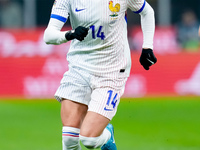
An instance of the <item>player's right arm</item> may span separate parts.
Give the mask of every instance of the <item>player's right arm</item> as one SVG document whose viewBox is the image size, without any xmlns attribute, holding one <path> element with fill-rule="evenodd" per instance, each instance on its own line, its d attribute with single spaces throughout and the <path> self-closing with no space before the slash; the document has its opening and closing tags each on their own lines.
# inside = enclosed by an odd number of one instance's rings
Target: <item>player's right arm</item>
<svg viewBox="0 0 200 150">
<path fill-rule="evenodd" d="M 67 31 L 61 31 L 62 28 L 65 23 L 66 22 L 70 12 L 69 11 L 69 5 L 70 5 L 68 0 L 56 0 L 54 4 L 52 9 L 51 16 L 49 23 L 44 33 L 44 37 L 43 38 L 45 42 L 45 43 L 50 44 L 58 45 L 74 39 L 76 39 L 80 41 L 84 40 L 88 33 L 88 28 L 87 28 L 80 26 L 73 30 Z"/>
<path fill-rule="evenodd" d="M 69 31 L 61 31 L 62 28 L 64 24 L 64 22 L 62 22 L 56 19 L 52 18 L 51 18 L 47 27 L 44 33 L 44 34 L 43 38 L 46 44 L 51 44 L 58 45 L 64 43 L 68 42 L 67 41 L 66 37 L 65 39 L 65 34 Z"/>
<path fill-rule="evenodd" d="M 44 37 L 43 38 L 46 44 L 51 44 L 58 45 L 74 39 L 76 39 L 80 41 L 85 40 L 83 39 L 87 36 L 88 32 L 89 29 L 81 26 L 77 27 L 75 30 L 65 31 L 61 31 L 62 27 L 63 27 L 64 23 L 56 19 L 52 18 L 51 18 L 49 22 L 48 27 L 46 29 L 44 33 Z"/>
</svg>

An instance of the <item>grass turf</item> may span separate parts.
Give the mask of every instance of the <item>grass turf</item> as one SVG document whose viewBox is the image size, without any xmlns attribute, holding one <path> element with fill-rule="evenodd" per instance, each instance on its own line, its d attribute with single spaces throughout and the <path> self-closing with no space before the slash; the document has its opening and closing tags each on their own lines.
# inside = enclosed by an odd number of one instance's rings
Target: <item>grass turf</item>
<svg viewBox="0 0 200 150">
<path fill-rule="evenodd" d="M 200 97 L 158 97 L 156 98 L 149 98 L 121 99 L 117 114 L 112 121 L 115 129 L 115 139 L 117 144 L 118 150 L 200 150 Z M 61 129 L 62 127 L 60 117 L 60 105 L 57 101 L 53 100 L 0 100 L 0 149 L 9 150 L 61 150 Z M 83 150 L 87 150 L 84 147 Z"/>
</svg>

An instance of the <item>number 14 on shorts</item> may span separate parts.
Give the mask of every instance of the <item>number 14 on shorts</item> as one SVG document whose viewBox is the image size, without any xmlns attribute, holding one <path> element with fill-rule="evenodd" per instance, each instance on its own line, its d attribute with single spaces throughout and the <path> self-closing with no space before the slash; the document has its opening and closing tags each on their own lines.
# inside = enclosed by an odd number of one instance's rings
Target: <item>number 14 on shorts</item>
<svg viewBox="0 0 200 150">
<path fill-rule="evenodd" d="M 104 106 L 104 110 L 109 111 L 113 111 L 116 106 L 117 102 L 118 102 L 117 97 L 118 94 L 117 93 L 115 94 L 114 92 L 114 95 L 112 90 L 109 90 L 108 93 L 108 98 L 105 108 Z"/>
</svg>

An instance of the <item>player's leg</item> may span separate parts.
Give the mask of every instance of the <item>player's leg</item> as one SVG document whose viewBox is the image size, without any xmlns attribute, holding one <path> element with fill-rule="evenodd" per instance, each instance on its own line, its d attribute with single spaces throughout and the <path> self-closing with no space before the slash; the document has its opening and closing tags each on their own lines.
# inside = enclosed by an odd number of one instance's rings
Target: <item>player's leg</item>
<svg viewBox="0 0 200 150">
<path fill-rule="evenodd" d="M 114 141 L 113 134 L 113 128 L 106 128 L 106 127 L 110 121 L 114 116 L 116 113 L 118 104 L 119 104 L 120 95 L 120 90 L 117 90 L 109 88 L 97 88 L 92 92 L 91 99 L 89 106 L 88 112 L 85 118 L 81 127 L 80 135 L 80 139 L 84 145 L 88 148 L 99 148 L 103 146 L 105 144 L 110 141 L 109 147 L 111 147 L 107 150 L 115 150 L 117 149 Z M 105 150 L 107 149 L 102 149 Z"/>
<path fill-rule="evenodd" d="M 86 105 L 79 103 L 74 102 L 69 100 L 62 100 L 61 103 L 61 118 L 63 126 L 62 135 L 62 144 L 63 150 L 81 150 L 80 144 L 79 141 L 80 127 L 85 116 L 88 108 L 87 105 Z"/>
<path fill-rule="evenodd" d="M 81 127 L 80 135 L 80 139 L 85 146 L 89 148 L 97 148 L 101 147 L 102 150 L 117 150 L 113 134 L 113 126 L 109 123 L 115 115 L 116 114 L 118 105 L 120 101 L 120 98 L 124 92 L 124 89 L 127 78 L 126 77 L 112 78 L 106 78 L 94 77 L 92 84 L 94 88 L 93 89 L 91 96 L 91 100 L 88 106 L 88 112 L 85 117 L 85 118 Z"/>
<path fill-rule="evenodd" d="M 84 104 L 79 103 L 69 100 L 63 99 L 61 102 L 61 119 L 63 126 L 71 126 L 76 128 L 80 128 L 81 124 L 82 123 L 85 116 L 87 112 L 88 106 Z"/>
<path fill-rule="evenodd" d="M 91 76 L 87 75 L 84 76 L 84 71 L 83 73 L 78 70 L 73 68 L 69 68 L 69 71 L 66 72 L 63 77 L 61 81 L 61 83 L 58 89 L 55 94 L 55 98 L 60 102 L 61 102 L 61 117 L 63 125 L 63 132 L 62 136 L 63 146 L 63 150 L 80 150 L 81 148 L 79 143 L 79 139 L 80 127 L 85 116 L 88 108 L 87 106 L 90 100 L 91 89 L 88 85 L 89 79 L 90 81 L 90 77 Z"/>
<path fill-rule="evenodd" d="M 83 123 L 81 127 L 81 135 L 91 137 L 95 137 L 100 136 L 104 129 L 110 121 L 109 119 L 99 114 L 94 112 L 88 111 Z"/>
<path fill-rule="evenodd" d="M 83 145 L 89 149 L 98 148 L 102 147 L 102 150 L 117 150 L 114 139 L 113 134 L 113 128 L 111 124 L 107 125 L 110 121 L 109 119 L 97 113 L 89 111 L 87 114 L 81 127 L 80 140 L 82 141 Z M 108 147 L 109 144 L 109 149 Z"/>
</svg>

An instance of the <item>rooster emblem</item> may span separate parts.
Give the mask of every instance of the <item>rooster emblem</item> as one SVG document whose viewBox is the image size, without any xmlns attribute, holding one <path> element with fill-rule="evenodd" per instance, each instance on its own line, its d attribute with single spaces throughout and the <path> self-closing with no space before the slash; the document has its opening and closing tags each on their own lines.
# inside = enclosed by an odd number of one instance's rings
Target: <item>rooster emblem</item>
<svg viewBox="0 0 200 150">
<path fill-rule="evenodd" d="M 118 16 L 117 12 L 121 11 L 120 10 L 120 5 L 118 2 L 114 7 L 113 5 L 113 1 L 109 1 L 109 8 L 112 13 L 113 14 L 109 16 L 114 17 Z"/>
</svg>

